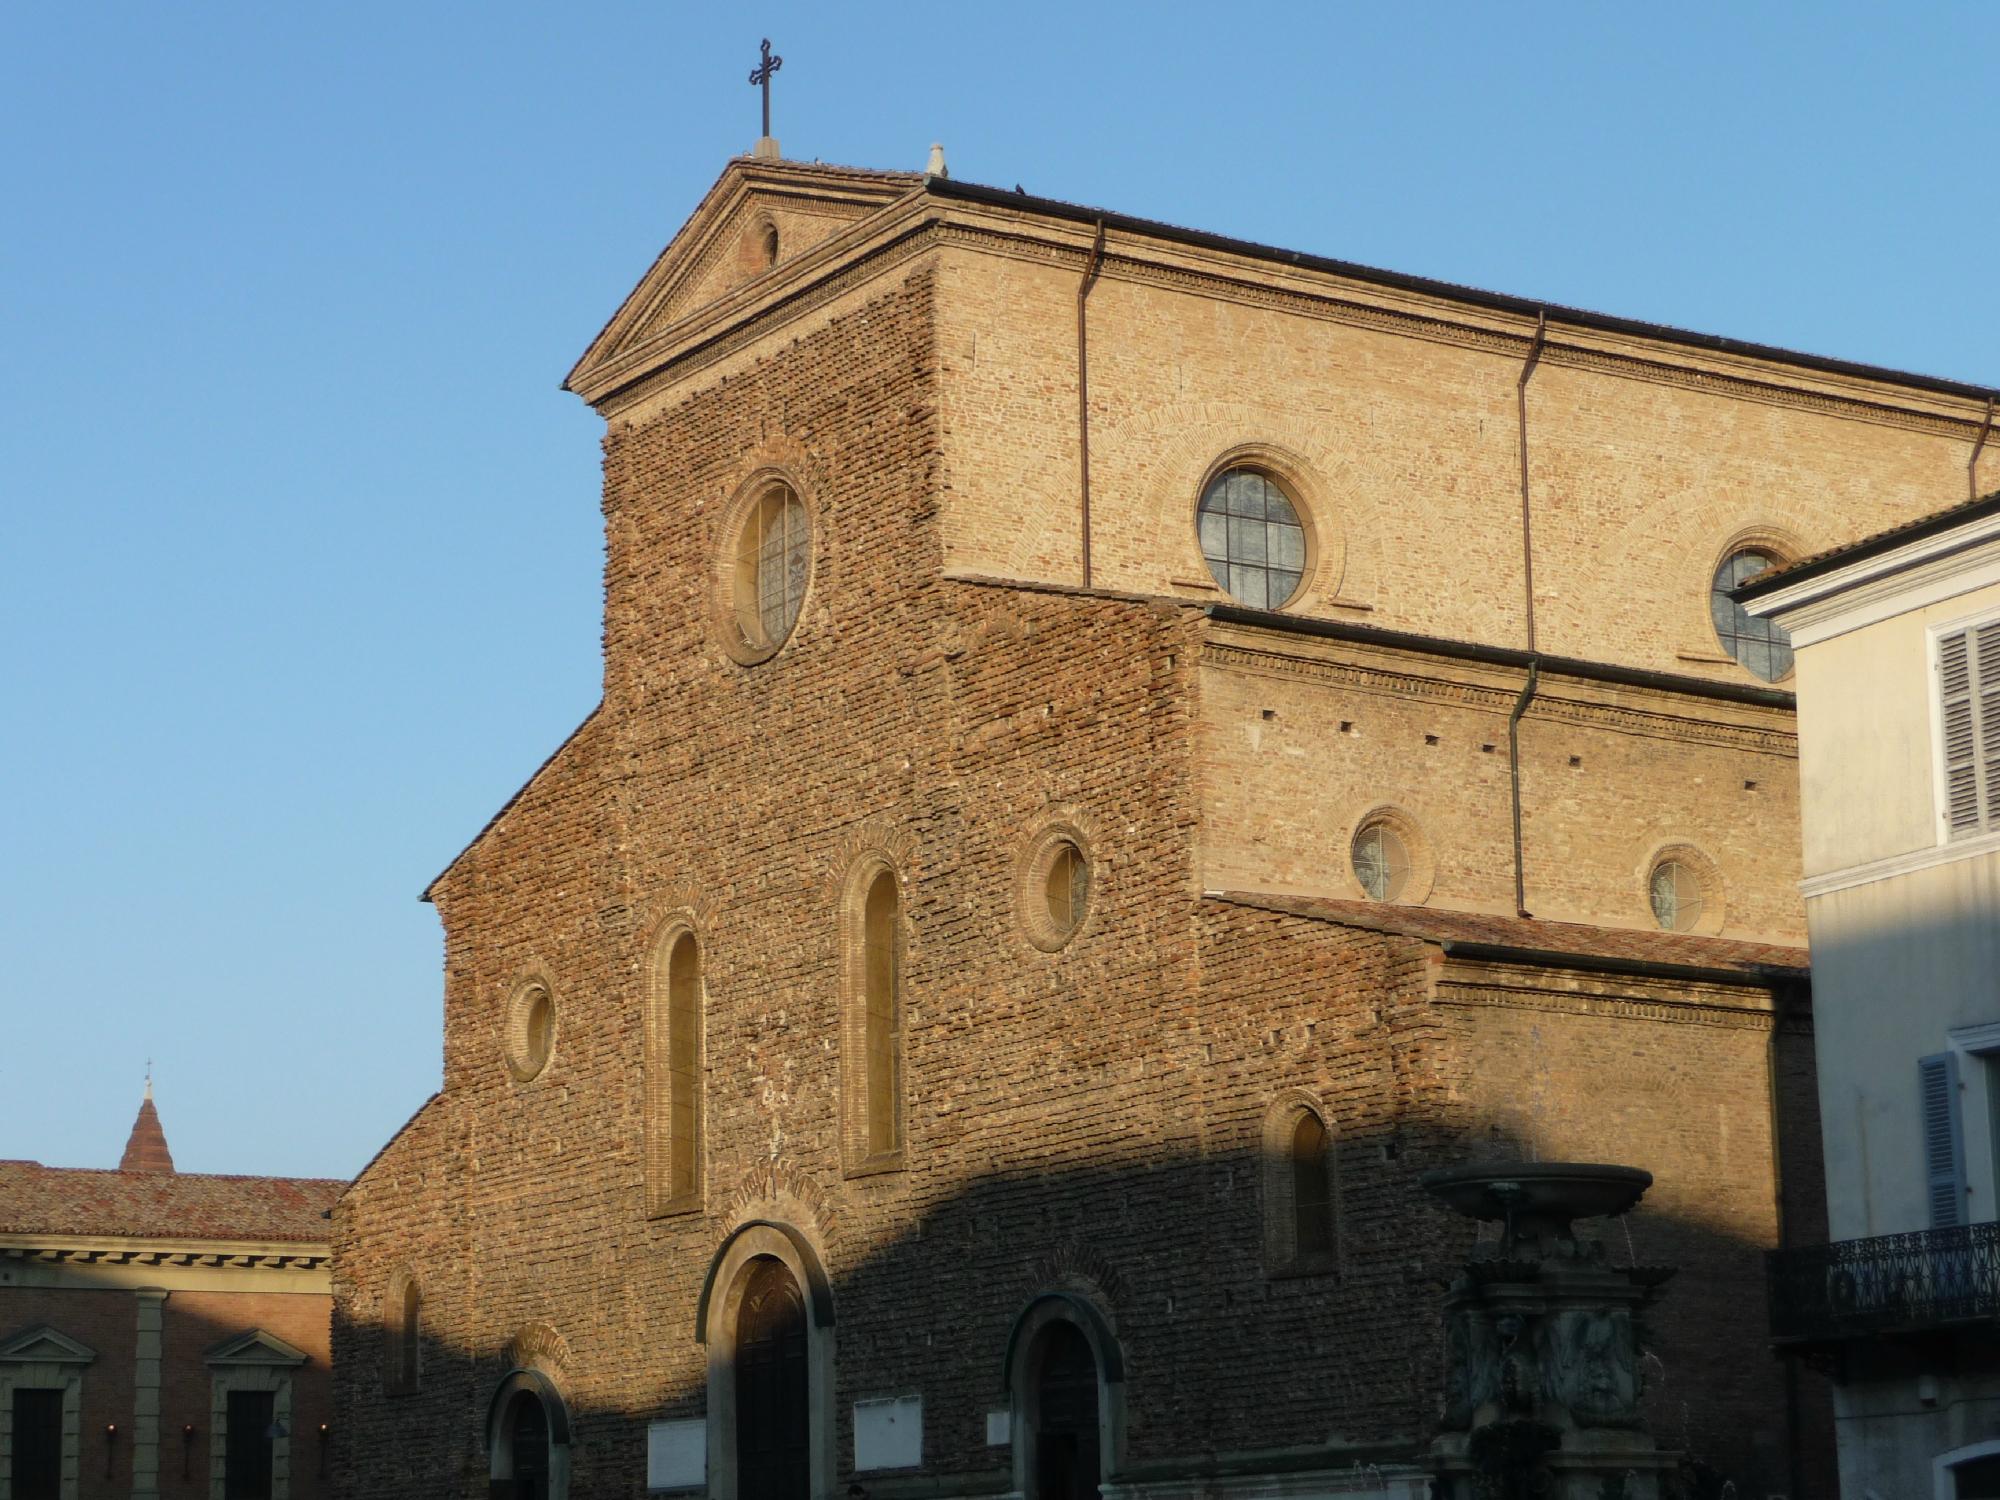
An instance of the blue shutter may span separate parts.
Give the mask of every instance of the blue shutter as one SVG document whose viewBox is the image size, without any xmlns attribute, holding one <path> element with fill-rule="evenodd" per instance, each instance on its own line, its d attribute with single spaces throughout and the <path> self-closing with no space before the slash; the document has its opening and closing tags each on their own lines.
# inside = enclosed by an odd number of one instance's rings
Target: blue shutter
<svg viewBox="0 0 2000 1500">
<path fill-rule="evenodd" d="M 1922 1130 L 1931 1228 L 1958 1227 L 1966 1222 L 1965 1200 L 1966 1190 L 1957 1060 L 1955 1053 L 1943 1053 L 1919 1059 Z"/>
</svg>

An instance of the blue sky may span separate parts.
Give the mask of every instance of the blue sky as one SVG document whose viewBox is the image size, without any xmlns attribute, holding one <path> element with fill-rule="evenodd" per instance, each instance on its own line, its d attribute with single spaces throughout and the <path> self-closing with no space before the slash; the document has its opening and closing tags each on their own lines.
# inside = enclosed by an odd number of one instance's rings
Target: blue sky
<svg viewBox="0 0 2000 1500">
<path fill-rule="evenodd" d="M 596 702 L 599 671 L 598 421 L 558 381 L 758 121 L 747 72 L 766 33 L 782 56 L 773 123 L 790 156 L 916 170 L 939 139 L 957 176 L 1529 296 L 1966 380 L 2000 383 L 1989 266 L 1996 220 L 1983 59 L 2000 50 L 2000 7 L 1404 5 L 670 5 L 16 6 L 0 31 L 0 701 L 1 1156 L 114 1165 L 153 1056 L 162 1118 L 183 1170 L 351 1175 L 438 1083 L 441 936 L 417 893 Z"/>
</svg>

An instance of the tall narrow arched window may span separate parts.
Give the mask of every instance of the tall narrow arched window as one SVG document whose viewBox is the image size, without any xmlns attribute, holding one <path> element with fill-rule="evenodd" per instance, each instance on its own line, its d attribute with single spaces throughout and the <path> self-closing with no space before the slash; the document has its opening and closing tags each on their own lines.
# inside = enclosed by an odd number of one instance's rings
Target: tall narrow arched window
<svg viewBox="0 0 2000 1500">
<path fill-rule="evenodd" d="M 646 1107 L 646 1193 L 649 1213 L 655 1216 L 692 1210 L 700 1206 L 703 1062 L 703 986 L 701 946 L 693 929 L 678 923 L 667 930 L 656 945 L 650 965 L 645 1077 Z"/>
<path fill-rule="evenodd" d="M 894 872 L 885 869 L 876 874 L 867 890 L 863 918 L 865 1008 L 864 1027 L 867 1153 L 872 1159 L 892 1154 L 900 1148 L 900 946 L 899 897 Z"/>
<path fill-rule="evenodd" d="M 1333 1247 L 1333 1221 L 1329 1166 L 1329 1134 L 1319 1116 L 1309 1110 L 1301 1113 L 1293 1131 L 1291 1149 L 1295 1256 L 1302 1262 L 1331 1254 Z"/>
<path fill-rule="evenodd" d="M 413 1277 L 406 1280 L 403 1286 L 399 1317 L 398 1378 L 402 1389 L 414 1389 L 420 1382 L 421 1291 L 418 1284 Z"/>
<path fill-rule="evenodd" d="M 416 1389 L 421 1379 L 421 1288 L 413 1273 L 405 1267 L 394 1272 L 385 1286 L 382 1307 L 382 1322 L 384 1337 L 383 1384 L 388 1394 L 405 1393 Z"/>
<path fill-rule="evenodd" d="M 1281 1276 L 1331 1273 L 1338 1269 L 1340 1244 L 1334 1139 L 1323 1104 L 1307 1090 L 1293 1088 L 1275 1100 L 1266 1113 L 1262 1131 L 1264 1233 L 1268 1271 Z"/>
</svg>

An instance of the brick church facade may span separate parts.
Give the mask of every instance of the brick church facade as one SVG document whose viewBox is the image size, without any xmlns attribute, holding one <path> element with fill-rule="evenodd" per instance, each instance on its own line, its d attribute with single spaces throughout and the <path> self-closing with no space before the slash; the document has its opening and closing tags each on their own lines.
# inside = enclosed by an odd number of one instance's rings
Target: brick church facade
<svg viewBox="0 0 2000 1500">
<path fill-rule="evenodd" d="M 445 932 L 444 1087 L 358 1178 L 335 1210 L 336 1477 L 346 1495 L 801 1496 L 1422 1494 L 1416 1460 L 1441 1400 L 1438 1291 L 1473 1238 L 1417 1189 L 1429 1167 L 1513 1155 L 1631 1162 L 1658 1179 L 1613 1252 L 1682 1267 L 1645 1339 L 1653 1430 L 1742 1494 L 1824 1493 L 1824 1391 L 1768 1354 L 1760 1252 L 1823 1236 L 1786 647 L 1729 612 L 1717 582 L 1926 511 L 1962 487 L 1986 409 L 1971 389 L 1467 291 L 948 180 L 752 158 L 734 160 L 568 380 L 606 419 L 603 702 L 429 889 Z"/>
</svg>

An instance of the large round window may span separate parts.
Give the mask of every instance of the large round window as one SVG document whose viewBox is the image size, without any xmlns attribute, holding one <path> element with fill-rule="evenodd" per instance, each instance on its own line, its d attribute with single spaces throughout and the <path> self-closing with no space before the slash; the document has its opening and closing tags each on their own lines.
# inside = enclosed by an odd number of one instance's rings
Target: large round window
<svg viewBox="0 0 2000 1500">
<path fill-rule="evenodd" d="M 1198 505 L 1197 524 L 1202 553 L 1217 584 L 1241 603 L 1256 608 L 1279 608 L 1298 594 L 1306 566 L 1306 534 L 1295 504 L 1276 481 L 1257 469 L 1238 467 L 1224 470 L 1209 482 Z"/>
<path fill-rule="evenodd" d="M 1732 597 L 1730 591 L 1778 564 L 1780 559 L 1763 549 L 1745 548 L 1734 551 L 1718 566 L 1712 583 L 1711 616 L 1719 641 L 1734 659 L 1763 681 L 1777 681 L 1791 674 L 1793 653 L 1788 633 L 1769 619 L 1754 616 Z"/>
<path fill-rule="evenodd" d="M 757 651 L 773 651 L 784 642 L 796 624 L 809 579 L 811 559 L 810 529 L 805 507 L 787 485 L 773 482 L 745 510 L 735 545 L 733 596 L 735 619 L 746 645 Z"/>
<path fill-rule="evenodd" d="M 1694 930 L 1701 921 L 1705 892 L 1700 874 L 1686 861 L 1668 857 L 1656 864 L 1649 879 L 1649 897 L 1655 919 L 1661 928 L 1670 931 L 1685 932 Z"/>
<path fill-rule="evenodd" d="M 1412 863 L 1407 846 L 1398 831 L 1386 822 L 1378 821 L 1365 824 L 1355 837 L 1352 849 L 1353 868 L 1357 880 L 1372 899 L 1380 901 L 1394 901 L 1400 898 L 1407 887 Z"/>
</svg>

